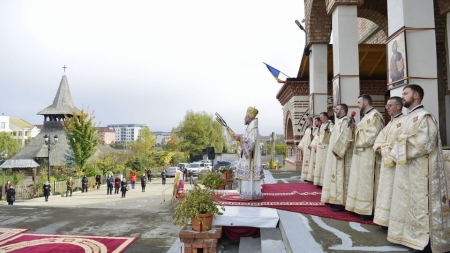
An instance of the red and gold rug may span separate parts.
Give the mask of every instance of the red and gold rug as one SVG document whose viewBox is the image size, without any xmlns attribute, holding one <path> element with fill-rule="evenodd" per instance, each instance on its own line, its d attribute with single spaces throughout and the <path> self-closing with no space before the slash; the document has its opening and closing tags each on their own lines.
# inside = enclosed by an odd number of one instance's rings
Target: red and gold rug
<svg viewBox="0 0 450 253">
<path fill-rule="evenodd" d="M 25 229 L 18 233 L 18 229 L 1 228 L 0 233 L 4 231 L 4 235 L 14 233 L 13 235 L 3 237 L 0 241 L 0 252 L 34 252 L 38 253 L 51 252 L 75 252 L 116 253 L 124 252 L 137 238 L 135 237 L 113 237 L 91 236 L 63 235 L 34 234 L 24 233 Z"/>
<path fill-rule="evenodd" d="M 262 186 L 263 200 L 241 200 L 238 194 L 228 194 L 216 197 L 224 206 L 256 206 L 269 207 L 294 212 L 309 214 L 339 220 L 356 222 L 366 224 L 376 225 L 371 221 L 363 220 L 356 215 L 346 211 L 340 212 L 336 212 L 332 211 L 331 207 L 321 202 L 321 188 L 320 188 L 309 183 L 282 183 L 278 184 L 263 184 Z"/>
</svg>

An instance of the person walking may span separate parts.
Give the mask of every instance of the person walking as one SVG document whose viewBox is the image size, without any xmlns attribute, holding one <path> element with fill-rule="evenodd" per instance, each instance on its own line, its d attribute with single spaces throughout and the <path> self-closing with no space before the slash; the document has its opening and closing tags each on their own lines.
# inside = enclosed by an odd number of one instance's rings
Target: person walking
<svg viewBox="0 0 450 253">
<path fill-rule="evenodd" d="M 150 169 L 147 170 L 148 181 L 151 182 L 151 179 L 152 173 Z"/>
<path fill-rule="evenodd" d="M 106 184 L 107 182 L 107 195 L 110 194 L 112 195 L 112 191 L 114 182 L 114 179 L 112 175 L 110 174 L 107 179 Z"/>
<path fill-rule="evenodd" d="M 66 192 L 66 196 L 67 198 L 69 191 L 70 193 L 70 197 L 72 197 L 73 186 L 73 182 L 71 176 L 68 181 L 66 183 L 67 188 Z"/>
<path fill-rule="evenodd" d="M 144 173 L 143 173 L 141 177 L 141 184 L 142 192 L 145 192 L 146 183 L 147 179 Z"/>
<path fill-rule="evenodd" d="M 120 185 L 121 181 L 118 175 L 114 181 L 115 194 L 118 194 L 119 192 Z"/>
<path fill-rule="evenodd" d="M 48 198 L 50 194 L 51 188 L 50 182 L 48 181 L 46 181 L 43 186 L 43 194 L 45 198 L 45 202 L 48 202 Z"/>
<path fill-rule="evenodd" d="M 84 177 L 82 179 L 82 193 L 86 192 L 84 191 L 88 192 L 88 180 L 85 174 Z"/>
<path fill-rule="evenodd" d="M 132 189 L 135 189 L 136 177 L 137 177 L 136 172 L 132 171 L 130 175 L 130 178 Z"/>
<path fill-rule="evenodd" d="M 125 178 L 125 176 L 120 184 L 121 186 L 122 198 L 125 198 L 127 190 L 128 185 L 126 180 Z"/>
<path fill-rule="evenodd" d="M 95 178 L 96 182 L 97 189 L 99 189 L 101 184 L 101 177 L 98 173 Z"/>
<path fill-rule="evenodd" d="M 15 201 L 15 197 L 16 193 L 14 188 L 11 184 L 6 192 L 6 196 L 8 204 L 9 205 L 13 205 L 14 201 Z"/>
<path fill-rule="evenodd" d="M 166 175 L 167 177 L 166 172 L 166 170 L 163 170 L 163 172 L 161 172 L 162 184 L 165 185 L 166 181 Z"/>
</svg>

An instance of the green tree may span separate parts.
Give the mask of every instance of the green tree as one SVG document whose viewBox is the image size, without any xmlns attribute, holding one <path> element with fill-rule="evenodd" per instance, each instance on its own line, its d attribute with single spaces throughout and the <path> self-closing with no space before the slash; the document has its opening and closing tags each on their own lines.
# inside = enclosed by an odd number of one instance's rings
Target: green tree
<svg viewBox="0 0 450 253">
<path fill-rule="evenodd" d="M 15 140 L 13 138 L 10 133 L 4 132 L 0 132 L 0 159 L 9 159 L 15 155 L 20 149 L 20 147 L 19 143 Z"/>
<path fill-rule="evenodd" d="M 173 128 L 171 132 L 171 137 L 169 141 L 164 145 L 163 149 L 166 151 L 173 151 L 175 152 L 180 151 L 180 140 L 178 137 L 177 132 L 178 132 L 177 128 Z"/>
<path fill-rule="evenodd" d="M 190 110 L 186 114 L 184 119 L 177 128 L 176 134 L 180 141 L 180 151 L 189 153 L 190 157 L 200 157 L 204 152 L 208 146 L 213 146 L 218 152 L 222 152 L 226 144 L 225 140 L 222 134 L 223 130 L 221 125 L 217 122 L 213 120 L 213 117 L 205 112 L 199 112 L 195 113 Z"/>
<path fill-rule="evenodd" d="M 156 142 L 156 138 L 148 127 L 149 126 L 144 126 L 141 130 L 140 134 L 136 141 L 132 144 L 130 146 L 131 151 L 138 154 L 150 154 L 153 152 L 153 148 Z"/>
<path fill-rule="evenodd" d="M 136 172 L 139 172 L 143 170 L 143 166 L 139 158 L 135 158 L 134 162 L 132 166 L 132 170 Z"/>
<path fill-rule="evenodd" d="M 275 148 L 275 153 L 278 155 L 283 155 L 284 159 L 286 157 L 286 153 L 287 145 L 283 142 L 278 142 L 280 143 L 276 143 Z"/>
<path fill-rule="evenodd" d="M 94 154 L 97 148 L 96 148 L 99 142 L 97 135 L 97 131 L 94 126 L 93 122 L 94 118 L 93 116 L 89 116 L 83 109 L 79 112 L 73 112 L 73 117 L 66 116 L 64 123 L 64 129 L 69 146 L 73 153 L 73 160 L 75 164 L 80 170 L 84 172 L 87 160 Z"/>
</svg>

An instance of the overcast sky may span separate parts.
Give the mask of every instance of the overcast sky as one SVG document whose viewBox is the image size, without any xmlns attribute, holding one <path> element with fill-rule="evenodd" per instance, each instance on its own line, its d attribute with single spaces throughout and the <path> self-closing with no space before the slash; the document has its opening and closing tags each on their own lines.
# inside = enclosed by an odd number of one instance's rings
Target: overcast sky
<svg viewBox="0 0 450 253">
<path fill-rule="evenodd" d="M 74 104 L 80 109 L 89 107 L 94 113 L 96 122 L 103 126 L 110 124 L 147 124 L 152 131 L 169 131 L 183 120 L 187 110 L 202 111 L 212 114 L 218 112 L 235 132 L 242 133 L 245 128 L 243 121 L 247 107 L 254 106 L 259 110 L 260 134 L 283 133 L 282 106 L 275 97 L 282 86 L 276 82 L 262 62 L 266 62 L 292 77 L 297 75 L 303 50 L 305 34 L 295 25 L 294 19 L 303 20 L 303 0 L 277 1 L 273 0 L 183 1 L 156 0 L 136 1 L 61 1 L 35 1 L 1 0 L 0 5 L 0 83 L 1 87 L 0 112 L 11 117 L 21 118 L 33 124 L 43 124 L 43 117 L 36 113 L 52 104 L 63 73 L 63 65 L 67 66 L 66 72 Z"/>
</svg>

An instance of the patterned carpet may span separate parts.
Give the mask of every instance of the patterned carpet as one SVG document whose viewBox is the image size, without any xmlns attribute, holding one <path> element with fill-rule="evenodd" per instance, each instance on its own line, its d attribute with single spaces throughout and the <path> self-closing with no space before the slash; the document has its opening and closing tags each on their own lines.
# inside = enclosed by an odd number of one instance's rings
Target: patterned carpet
<svg viewBox="0 0 450 253">
<path fill-rule="evenodd" d="M 58 252 L 74 252 L 117 253 L 123 252 L 138 238 L 134 237 L 112 237 L 90 236 L 62 235 L 36 234 L 23 233 L 28 230 L 26 229 L 0 228 L 0 252 L 37 252 L 35 253 Z"/>
<path fill-rule="evenodd" d="M 309 214 L 332 219 L 375 225 L 372 221 L 364 220 L 360 219 L 357 215 L 346 211 L 342 212 L 335 212 L 331 210 L 330 206 L 326 205 L 320 201 L 321 197 L 321 188 L 315 186 L 309 183 L 287 183 L 283 184 L 263 184 L 262 186 L 263 200 L 241 200 L 237 194 L 229 194 L 216 197 L 224 206 L 256 206 L 269 207 L 294 212 Z"/>
</svg>

